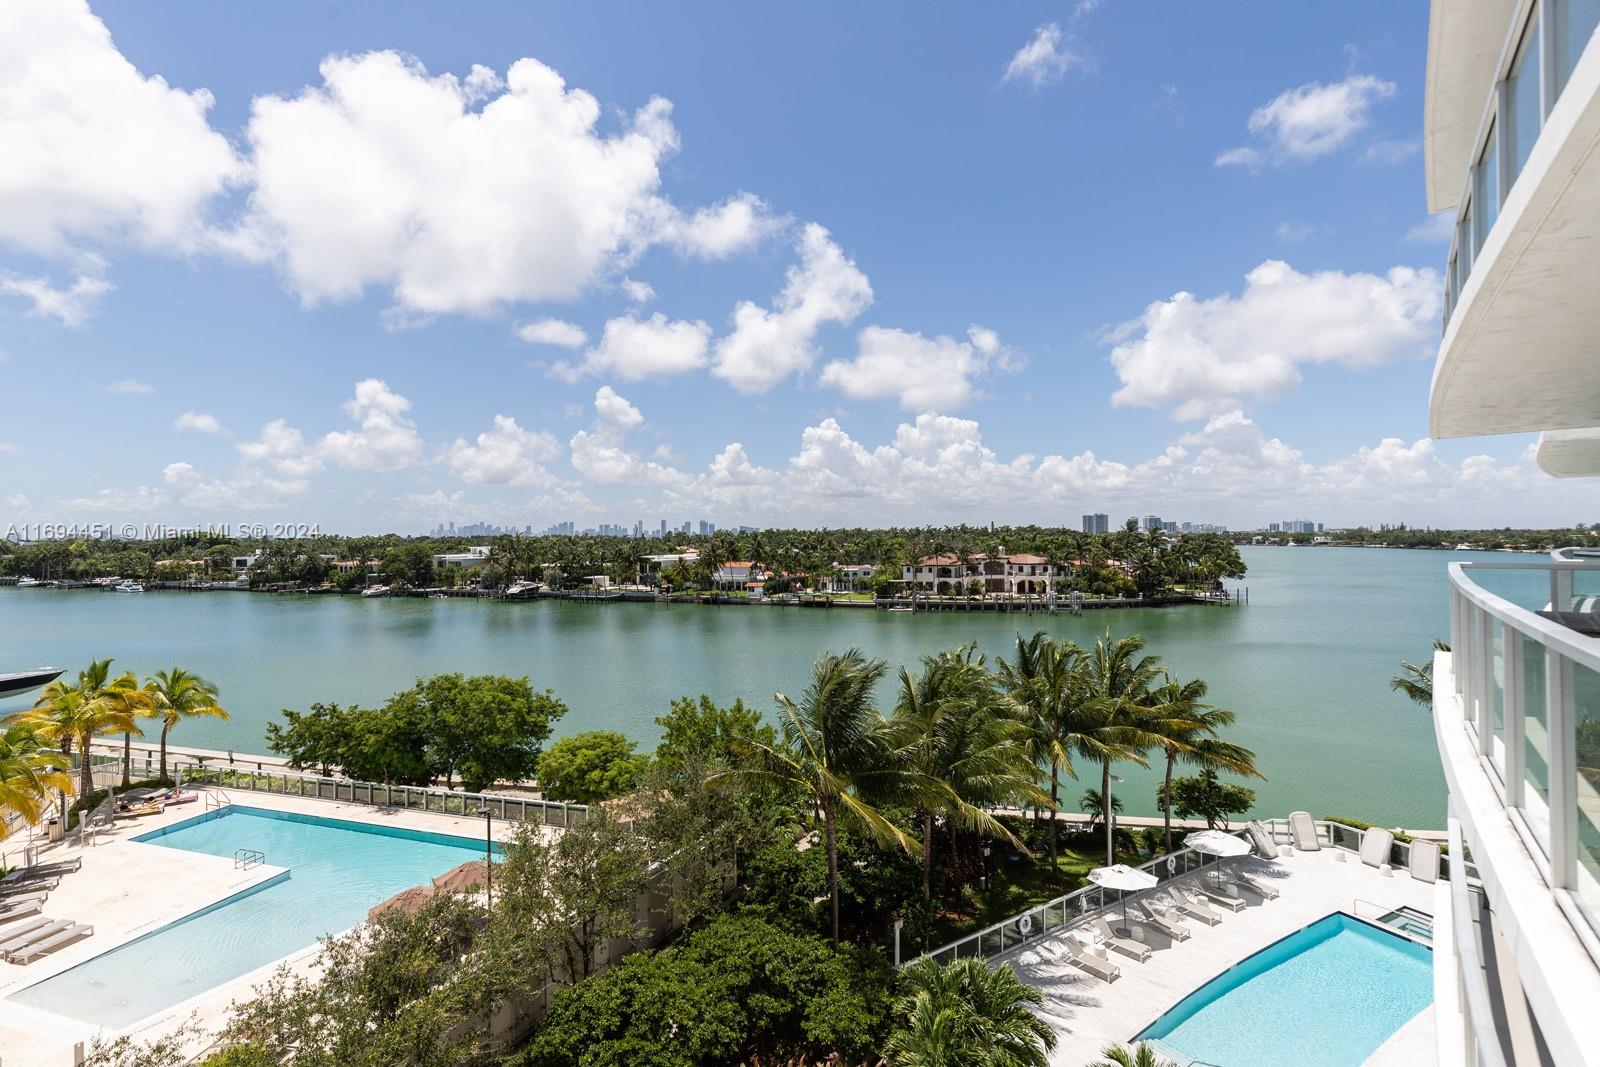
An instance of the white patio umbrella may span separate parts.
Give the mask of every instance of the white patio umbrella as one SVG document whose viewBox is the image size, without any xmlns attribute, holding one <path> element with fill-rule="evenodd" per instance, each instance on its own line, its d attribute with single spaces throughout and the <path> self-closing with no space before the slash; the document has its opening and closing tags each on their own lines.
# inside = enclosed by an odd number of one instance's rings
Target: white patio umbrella
<svg viewBox="0 0 1600 1067">
<path fill-rule="evenodd" d="M 1092 869 L 1088 875 L 1089 881 L 1104 888 L 1128 892 L 1133 892 L 1153 888 L 1158 884 L 1158 878 L 1153 874 L 1130 867 L 1124 864 L 1115 864 L 1110 866 Z M 1124 916 L 1124 929 L 1128 924 L 1126 895 L 1122 900 Z"/>
<path fill-rule="evenodd" d="M 1214 830 L 1207 830 L 1192 834 L 1185 838 L 1183 844 L 1200 852 L 1221 858 L 1228 858 L 1246 855 L 1251 851 L 1251 846 L 1241 838 L 1226 832 Z M 1215 879 L 1215 870 L 1210 873 Z"/>
</svg>

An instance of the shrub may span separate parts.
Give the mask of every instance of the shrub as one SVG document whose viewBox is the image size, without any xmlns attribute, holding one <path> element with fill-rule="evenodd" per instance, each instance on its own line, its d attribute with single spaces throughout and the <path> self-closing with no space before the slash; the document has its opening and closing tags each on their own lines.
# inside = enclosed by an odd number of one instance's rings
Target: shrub
<svg viewBox="0 0 1600 1067">
<path fill-rule="evenodd" d="M 622 734 L 614 731 L 589 731 L 562 738 L 550 746 L 538 760 L 538 774 L 541 791 L 549 799 L 592 804 L 621 795 L 634 787 L 647 760 L 635 751 L 635 743 Z"/>
</svg>

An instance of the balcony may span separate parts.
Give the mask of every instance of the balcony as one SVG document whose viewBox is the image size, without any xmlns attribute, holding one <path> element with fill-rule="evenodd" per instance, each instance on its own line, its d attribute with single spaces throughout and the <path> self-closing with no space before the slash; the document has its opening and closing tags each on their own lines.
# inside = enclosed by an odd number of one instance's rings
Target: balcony
<svg viewBox="0 0 1600 1067">
<path fill-rule="evenodd" d="M 1600 282 L 1600 263 L 1592 254 L 1600 232 L 1600 48 L 1594 45 L 1600 0 L 1525 0 L 1513 9 L 1472 140 L 1450 140 L 1450 113 L 1440 80 L 1448 58 L 1430 51 L 1430 186 L 1442 180 L 1435 168 L 1462 143 L 1471 146 L 1458 198 L 1432 196 L 1436 204 L 1456 207 L 1457 217 L 1445 281 L 1445 331 L 1433 382 L 1430 427 L 1435 438 L 1594 426 L 1600 407 L 1600 375 L 1595 374 L 1593 337 L 1600 335 L 1600 306 L 1590 296 Z"/>
<path fill-rule="evenodd" d="M 1584 625 L 1600 604 L 1600 560 L 1563 551 L 1544 561 L 1451 564 L 1451 651 L 1435 657 L 1434 724 L 1450 792 L 1450 811 L 1481 876 L 1483 890 L 1542 1037 L 1558 1062 L 1593 1063 L 1600 1040 L 1594 1005 L 1600 1003 L 1600 640 L 1566 624 Z"/>
</svg>

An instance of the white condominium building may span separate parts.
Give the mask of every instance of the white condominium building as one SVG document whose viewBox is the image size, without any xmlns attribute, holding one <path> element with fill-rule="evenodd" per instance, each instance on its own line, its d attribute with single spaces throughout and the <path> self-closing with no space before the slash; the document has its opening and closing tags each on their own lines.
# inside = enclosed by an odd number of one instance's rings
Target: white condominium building
<svg viewBox="0 0 1600 1067">
<path fill-rule="evenodd" d="M 1451 650 L 1435 656 L 1434 720 L 1448 785 L 1451 854 L 1469 858 L 1468 879 L 1454 879 L 1450 945 L 1435 958 L 1441 1064 L 1600 1064 L 1600 632 L 1600 559 L 1558 552 L 1549 561 L 1451 564 Z M 1444 330 L 1432 386 L 1430 424 L 1435 438 L 1538 431 L 1540 466 L 1555 476 L 1600 475 L 1600 41 L 1600 0 L 1432 0 L 1424 142 L 1429 209 L 1456 212 L 1446 285 Z M 1573 486 L 1578 514 L 1600 497 L 1594 483 Z"/>
</svg>

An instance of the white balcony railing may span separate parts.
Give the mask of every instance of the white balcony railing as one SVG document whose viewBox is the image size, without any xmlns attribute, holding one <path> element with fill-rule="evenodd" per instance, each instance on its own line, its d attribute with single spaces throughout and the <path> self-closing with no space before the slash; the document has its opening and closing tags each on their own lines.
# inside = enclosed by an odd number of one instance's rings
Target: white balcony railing
<svg viewBox="0 0 1600 1067">
<path fill-rule="evenodd" d="M 1550 616 L 1554 612 L 1575 612 L 1584 617 L 1600 609 L 1600 558 L 1562 549 L 1543 561 L 1463 562 L 1451 563 L 1451 683 L 1459 700 L 1461 724 L 1492 786 L 1553 894 L 1590 950 L 1600 960 L 1600 637 L 1589 636 Z M 1544 612 L 1528 605 L 1548 598 Z"/>
</svg>

